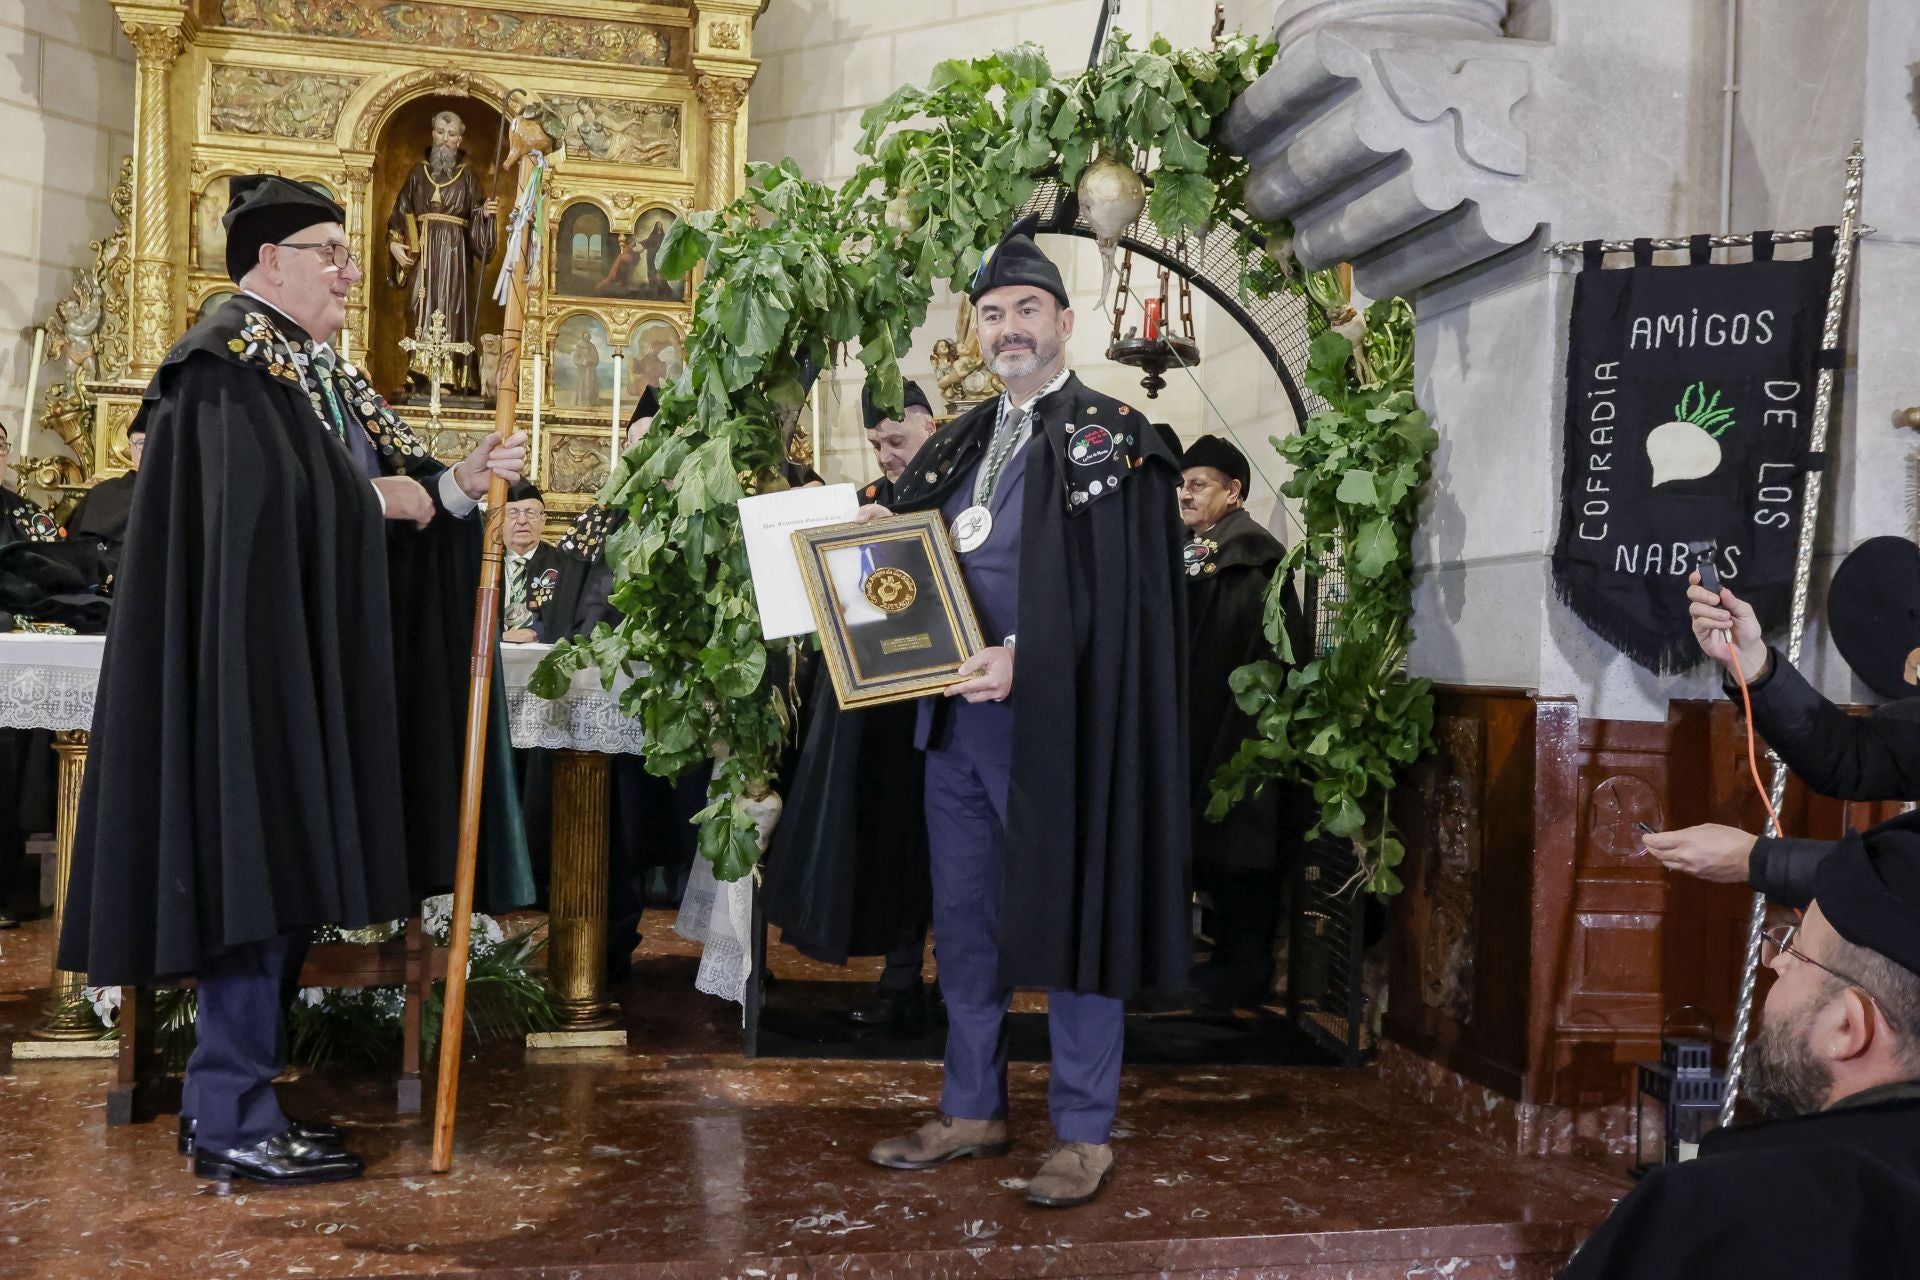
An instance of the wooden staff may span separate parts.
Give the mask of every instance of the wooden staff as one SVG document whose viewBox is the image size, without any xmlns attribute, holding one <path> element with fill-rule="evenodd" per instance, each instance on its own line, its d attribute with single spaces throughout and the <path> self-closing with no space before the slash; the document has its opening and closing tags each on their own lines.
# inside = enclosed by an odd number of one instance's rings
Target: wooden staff
<svg viewBox="0 0 1920 1280">
<path fill-rule="evenodd" d="M 508 491 L 507 481 L 496 473 L 490 478 L 483 538 L 483 557 L 477 594 L 462 781 L 459 833 L 437 1081 L 431 1169 L 445 1173 L 451 1165 L 466 998 L 466 986 L 492 676 L 498 640 L 503 520 Z M 527 272 L 523 264 L 533 254 L 538 222 L 530 215 L 523 233 L 520 262 L 510 258 L 501 268 L 509 277 L 502 332 L 494 430 L 502 440 L 509 438 L 515 429 L 521 339 L 527 301 Z M 517 169 L 515 207 L 531 181 L 541 156 L 555 145 L 536 118 L 524 114 L 513 122 L 509 152 L 502 166 Z"/>
</svg>

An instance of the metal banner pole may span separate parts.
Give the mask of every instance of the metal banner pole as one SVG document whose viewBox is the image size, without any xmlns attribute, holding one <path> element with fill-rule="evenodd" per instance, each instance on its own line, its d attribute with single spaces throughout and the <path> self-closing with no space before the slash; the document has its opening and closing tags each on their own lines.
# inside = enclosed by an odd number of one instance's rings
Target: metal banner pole
<svg viewBox="0 0 1920 1280">
<path fill-rule="evenodd" d="M 1858 236 L 1864 159 L 1860 141 L 1856 141 L 1849 155 L 1841 222 L 1834 253 L 1834 267 L 1822 332 L 1822 350 L 1838 348 Z M 1732 1122 L 1742 1082 L 1753 1002 L 1760 963 L 1767 904 L 1764 894 L 1755 893 L 1751 908 L 1744 969 L 1730 1048 L 1726 1092 L 1719 1117 L 1722 1127 Z M 1796 666 L 1800 663 L 1808 613 L 1812 561 L 1823 486 L 1823 472 L 1817 469 L 1806 472 L 1794 574 L 1787 661 Z M 1808 450 L 1816 454 L 1825 450 L 1839 370 L 1824 367 L 1819 370 Z M 1776 754 L 1768 752 L 1774 763 L 1769 791 L 1774 813 L 1782 808 L 1789 770 Z M 1771 817 L 1765 832 L 1771 838 L 1781 834 Z"/>
</svg>

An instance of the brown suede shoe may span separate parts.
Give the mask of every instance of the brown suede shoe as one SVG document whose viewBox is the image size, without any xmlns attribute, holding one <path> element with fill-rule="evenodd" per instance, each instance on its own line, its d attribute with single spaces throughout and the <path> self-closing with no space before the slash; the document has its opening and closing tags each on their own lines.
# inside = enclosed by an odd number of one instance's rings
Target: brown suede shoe
<svg viewBox="0 0 1920 1280">
<path fill-rule="evenodd" d="M 960 1119 L 943 1114 L 908 1134 L 882 1141 L 870 1150 L 869 1159 L 879 1166 L 907 1170 L 925 1169 L 961 1157 L 998 1157 L 1007 1155 L 1011 1149 L 1005 1119 L 983 1120 Z"/>
<path fill-rule="evenodd" d="M 1066 1142 L 1058 1145 L 1029 1184 L 1026 1197 L 1030 1202 L 1047 1207 L 1066 1208 L 1085 1204 L 1096 1198 L 1109 1180 L 1115 1164 L 1110 1144 Z"/>
</svg>

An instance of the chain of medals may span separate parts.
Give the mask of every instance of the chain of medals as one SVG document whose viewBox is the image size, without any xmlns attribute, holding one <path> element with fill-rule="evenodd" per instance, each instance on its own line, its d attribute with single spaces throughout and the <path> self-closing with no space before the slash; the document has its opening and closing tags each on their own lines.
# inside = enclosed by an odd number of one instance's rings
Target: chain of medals
<svg viewBox="0 0 1920 1280">
<path fill-rule="evenodd" d="M 984 545 L 992 530 L 991 497 L 999 479 L 1028 428 L 1039 403 L 1064 383 L 1069 371 L 1064 368 L 1021 409 L 1013 408 L 1010 393 L 1004 393 L 999 402 L 994 432 L 975 485 L 974 502 L 955 518 L 949 534 L 957 550 L 964 555 Z"/>
</svg>

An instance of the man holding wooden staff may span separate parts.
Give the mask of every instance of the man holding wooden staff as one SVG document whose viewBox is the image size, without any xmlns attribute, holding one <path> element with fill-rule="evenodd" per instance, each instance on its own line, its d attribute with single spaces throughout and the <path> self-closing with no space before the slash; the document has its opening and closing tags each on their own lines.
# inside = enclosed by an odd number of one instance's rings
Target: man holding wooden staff
<svg viewBox="0 0 1920 1280">
<path fill-rule="evenodd" d="M 518 481 L 525 458 L 524 435 L 491 435 L 455 468 L 443 468 L 331 344 L 362 271 L 346 239 L 344 211 L 322 190 L 268 175 L 234 177 L 225 224 L 229 273 L 243 291 L 186 335 L 154 374 L 139 415 L 148 443 L 103 662 L 59 961 L 104 985 L 198 976 L 197 1046 L 187 1068 L 180 1135 L 199 1177 L 297 1185 L 358 1177 L 365 1167 L 332 1127 L 290 1121 L 273 1094 L 287 986 L 296 980 L 311 929 L 327 923 L 352 928 L 411 914 L 422 890 L 448 881 L 452 849 L 424 848 L 417 814 L 402 810 L 403 782 L 417 775 L 401 744 L 402 699 L 416 703 L 415 680 L 396 681 L 397 634 L 418 650 L 423 632 L 468 642 L 458 620 L 402 615 L 472 608 L 472 582 L 453 582 L 477 560 L 478 523 L 466 521 L 495 475 Z M 412 809 L 453 808 L 451 795 L 408 794 Z M 465 680 L 465 660 L 449 651 L 454 681 Z"/>
</svg>

